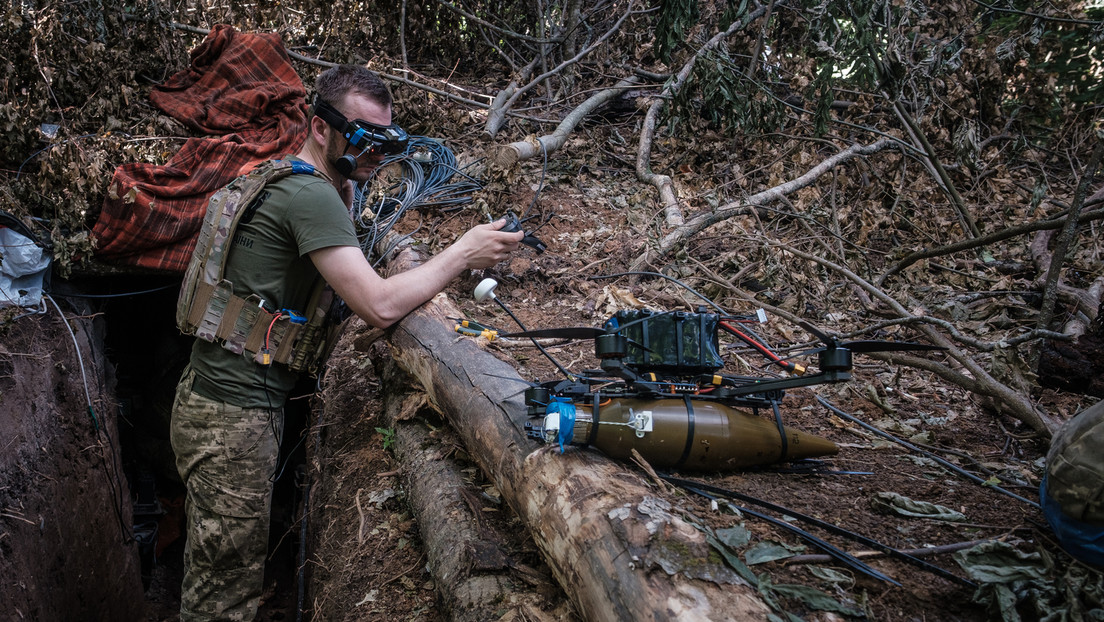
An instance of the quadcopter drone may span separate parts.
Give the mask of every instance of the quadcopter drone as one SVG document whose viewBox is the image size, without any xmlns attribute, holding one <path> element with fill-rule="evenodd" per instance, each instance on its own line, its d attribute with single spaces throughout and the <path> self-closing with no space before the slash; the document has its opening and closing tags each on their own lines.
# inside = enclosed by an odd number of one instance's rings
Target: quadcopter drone
<svg viewBox="0 0 1104 622">
<path fill-rule="evenodd" d="M 695 312 L 675 311 L 621 310 L 599 327 L 571 327 L 528 330 L 493 293 L 498 282 L 487 278 L 475 288 L 475 300 L 494 299 L 523 330 L 498 336 L 510 338 L 530 338 L 565 378 L 531 385 L 524 393 L 529 418 L 526 434 L 545 443 L 558 443 L 562 452 L 567 445 L 593 446 L 614 459 L 629 459 L 634 449 L 653 466 L 689 470 L 725 470 L 832 455 L 839 449 L 829 440 L 784 426 L 780 406 L 786 390 L 849 380 L 854 353 L 935 350 L 943 348 L 918 343 L 869 340 L 842 342 L 802 323 L 823 345 L 800 355 L 817 355 L 816 373 L 776 354 L 745 325 L 767 321 L 762 309 L 753 316 L 737 316 L 700 306 Z M 724 366 L 719 347 L 719 333 L 723 331 L 743 341 L 790 375 L 782 377 L 720 375 Z M 537 338 L 592 339 L 600 368 L 571 374 L 537 342 Z M 488 328 L 473 322 L 463 322 L 456 327 L 459 333 L 487 335 Z M 761 410 L 770 408 L 773 421 L 759 415 Z"/>
</svg>

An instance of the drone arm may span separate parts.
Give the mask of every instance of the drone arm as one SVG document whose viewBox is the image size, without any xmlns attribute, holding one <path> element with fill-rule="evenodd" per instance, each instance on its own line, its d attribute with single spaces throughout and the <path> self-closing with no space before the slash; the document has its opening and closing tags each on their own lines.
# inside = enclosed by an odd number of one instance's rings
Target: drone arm
<svg viewBox="0 0 1104 622">
<path fill-rule="evenodd" d="M 830 370 L 807 376 L 795 377 L 760 381 L 756 380 L 743 384 L 735 384 L 725 389 L 733 396 L 743 396 L 828 383 L 836 383 L 849 380 L 851 376 L 850 371 L 836 370 Z"/>
</svg>

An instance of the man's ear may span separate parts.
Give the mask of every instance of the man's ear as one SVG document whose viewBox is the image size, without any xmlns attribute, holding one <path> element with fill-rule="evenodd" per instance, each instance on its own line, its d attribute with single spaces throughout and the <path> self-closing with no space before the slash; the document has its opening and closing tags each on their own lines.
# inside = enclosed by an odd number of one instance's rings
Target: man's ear
<svg viewBox="0 0 1104 622">
<path fill-rule="evenodd" d="M 332 129 L 323 119 L 316 115 L 315 115 L 310 118 L 308 126 L 309 135 L 320 145 L 326 145 L 327 131 L 328 130 L 332 131 Z"/>
</svg>

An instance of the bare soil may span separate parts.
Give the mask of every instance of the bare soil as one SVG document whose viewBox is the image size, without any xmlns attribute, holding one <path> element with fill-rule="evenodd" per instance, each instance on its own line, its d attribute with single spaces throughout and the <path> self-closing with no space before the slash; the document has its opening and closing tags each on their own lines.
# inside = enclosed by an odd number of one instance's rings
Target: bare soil
<svg viewBox="0 0 1104 622">
<path fill-rule="evenodd" d="M 74 338 L 51 305 L 46 314 L 15 318 L 9 312 L 0 336 L 0 462 L 0 604 L 0 620 L 139 620 L 144 609 L 139 562 L 132 527 L 128 487 L 120 463 L 115 409 L 110 390 L 113 380 L 103 358 L 101 324 L 62 301 L 72 325 Z"/>
</svg>

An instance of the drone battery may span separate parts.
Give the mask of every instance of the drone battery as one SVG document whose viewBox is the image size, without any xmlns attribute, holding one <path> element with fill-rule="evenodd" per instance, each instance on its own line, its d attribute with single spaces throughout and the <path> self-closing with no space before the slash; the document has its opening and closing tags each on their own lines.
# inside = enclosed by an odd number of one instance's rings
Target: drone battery
<svg viewBox="0 0 1104 622">
<path fill-rule="evenodd" d="M 628 346 L 624 364 L 637 371 L 684 375 L 711 374 L 724 366 L 718 347 L 718 330 L 719 318 L 717 314 L 680 312 L 656 312 L 645 310 L 623 310 L 616 313 L 606 324 L 607 328 L 622 327 L 618 332 L 628 338 Z"/>
</svg>

